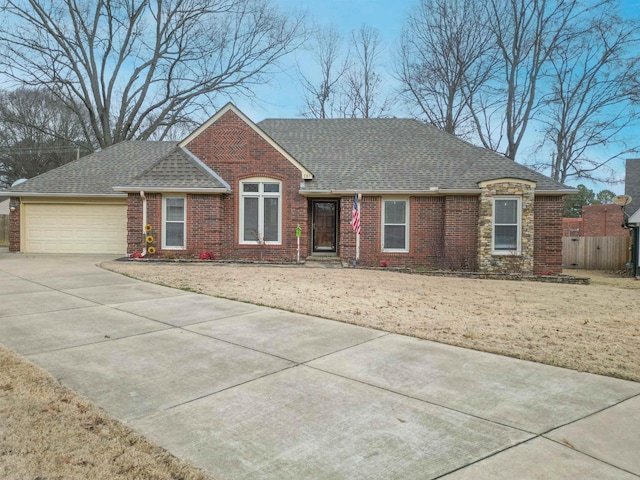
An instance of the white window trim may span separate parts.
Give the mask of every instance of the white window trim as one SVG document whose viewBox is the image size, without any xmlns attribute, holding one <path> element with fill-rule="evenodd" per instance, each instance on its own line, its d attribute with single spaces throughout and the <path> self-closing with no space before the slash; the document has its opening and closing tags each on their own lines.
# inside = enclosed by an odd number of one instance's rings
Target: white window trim
<svg viewBox="0 0 640 480">
<path fill-rule="evenodd" d="M 518 196 L 501 195 L 493 197 L 492 231 L 491 233 L 492 239 L 492 255 L 520 255 L 522 248 L 522 197 Z M 496 209 L 495 202 L 498 200 L 517 200 L 517 250 L 496 250 L 495 245 L 495 229 L 496 225 L 495 220 L 496 216 L 495 213 Z"/>
<path fill-rule="evenodd" d="M 408 197 L 382 197 L 381 214 L 381 252 L 398 253 L 409 253 L 410 237 L 410 227 L 409 223 L 410 215 L 410 202 Z M 385 201 L 402 201 L 406 203 L 405 214 L 405 248 L 401 249 L 393 248 L 384 248 L 385 220 Z"/>
<path fill-rule="evenodd" d="M 257 245 L 262 243 L 266 245 L 281 245 L 282 241 L 282 225 L 283 221 L 282 214 L 283 197 L 282 190 L 282 182 L 276 179 L 265 177 L 245 178 L 239 182 L 239 229 L 238 234 L 239 244 L 244 245 Z M 278 198 L 278 225 L 277 240 L 260 242 L 259 239 L 264 238 L 264 198 Z M 258 240 L 244 240 L 244 197 L 259 198 L 258 207 Z M 279 192 L 275 193 L 263 191 L 263 183 L 277 183 L 279 186 Z M 243 185 L 246 183 L 259 183 L 259 192 L 244 192 Z"/>
<path fill-rule="evenodd" d="M 186 235 L 187 213 L 187 200 L 186 196 L 177 195 L 173 195 L 167 196 L 163 195 L 162 200 L 162 250 L 185 250 L 187 240 Z M 179 198 L 183 200 L 183 209 L 184 213 L 183 220 L 183 242 L 184 242 L 182 246 L 167 246 L 166 241 L 166 234 L 167 230 L 166 225 L 167 223 L 166 200 L 170 198 Z M 173 223 L 178 223 L 176 222 L 170 222 Z"/>
</svg>

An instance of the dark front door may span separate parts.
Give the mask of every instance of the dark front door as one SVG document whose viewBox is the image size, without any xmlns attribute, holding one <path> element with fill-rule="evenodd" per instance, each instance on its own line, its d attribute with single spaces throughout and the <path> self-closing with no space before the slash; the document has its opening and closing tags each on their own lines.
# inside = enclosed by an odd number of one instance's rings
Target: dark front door
<svg viewBox="0 0 640 480">
<path fill-rule="evenodd" d="M 312 200 L 313 230 L 313 252 L 336 252 L 337 201 L 333 200 Z"/>
</svg>

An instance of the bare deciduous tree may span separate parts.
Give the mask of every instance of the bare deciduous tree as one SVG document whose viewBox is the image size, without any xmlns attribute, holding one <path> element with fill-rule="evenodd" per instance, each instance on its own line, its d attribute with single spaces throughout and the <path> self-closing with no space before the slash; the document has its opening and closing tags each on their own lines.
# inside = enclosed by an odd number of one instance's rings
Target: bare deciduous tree
<svg viewBox="0 0 640 480">
<path fill-rule="evenodd" d="M 350 118 L 371 118 L 383 116 L 389 109 L 389 100 L 382 92 L 382 79 L 377 71 L 381 53 L 379 32 L 369 26 L 363 25 L 358 31 L 352 33 L 352 39 L 351 62 L 347 69 L 343 86 L 343 102 L 340 108 L 342 116 Z"/>
<path fill-rule="evenodd" d="M 487 0 L 488 22 L 486 26 L 492 34 L 501 58 L 497 80 L 486 85 L 490 92 L 485 91 L 469 99 L 469 104 L 476 126 L 476 131 L 483 145 L 488 148 L 501 151 L 507 157 L 515 160 L 519 148 L 535 109 L 539 91 L 539 84 L 544 66 L 556 49 L 568 24 L 579 15 L 578 0 Z M 500 132 L 500 141 L 496 143 L 495 130 Z M 497 100 L 497 108 L 492 108 L 489 102 Z M 501 124 L 496 130 L 496 120 Z M 506 145 L 501 144 L 504 137 Z"/>
<path fill-rule="evenodd" d="M 330 118 L 334 116 L 336 107 L 341 94 L 339 84 L 348 66 L 342 51 L 342 39 L 335 26 L 324 29 L 318 29 L 314 36 L 314 41 L 307 50 L 310 54 L 313 65 L 320 71 L 305 74 L 303 66 L 298 63 L 298 74 L 304 93 L 304 108 L 301 112 L 303 116 L 315 118 Z"/>
<path fill-rule="evenodd" d="M 489 80 L 496 58 L 496 51 L 490 31 L 484 26 L 489 22 L 486 18 L 487 11 L 482 3 L 472 0 L 422 0 L 419 6 L 409 17 L 402 36 L 397 64 L 397 75 L 402 84 L 402 92 L 408 104 L 417 107 L 418 115 L 448 133 L 464 136 L 469 133 L 470 114 L 467 105 L 467 97 L 472 96 Z"/>
<path fill-rule="evenodd" d="M 47 91 L 30 89 L 19 89 L 11 92 L 1 92 L 0 97 L 0 187 L 8 187 L 16 180 L 22 178 L 30 178 L 74 160 L 78 152 L 87 153 L 90 149 L 84 141 L 82 128 L 75 114 Z"/>
<path fill-rule="evenodd" d="M 389 109 L 390 103 L 383 90 L 383 81 L 378 71 L 381 54 L 379 33 L 374 29 L 364 25 L 357 31 L 352 32 L 350 45 L 343 50 L 341 37 L 335 28 L 320 30 L 311 48 L 311 60 L 319 73 L 302 73 L 302 66 L 298 66 L 304 97 L 303 116 L 318 118 L 342 117 L 347 118 L 369 118 L 383 116 Z"/>
<path fill-rule="evenodd" d="M 540 162 L 534 166 L 548 171 L 555 180 L 563 182 L 573 178 L 612 182 L 615 172 L 607 166 L 611 161 L 624 155 L 637 153 L 640 145 L 640 139 L 634 138 L 625 146 L 624 130 L 639 123 L 637 106 L 632 100 L 636 93 L 633 82 L 640 74 L 640 58 L 637 54 L 640 43 L 637 27 L 616 15 L 612 2 L 606 2 L 591 13 L 591 20 L 575 25 L 551 58 L 548 78 L 550 93 L 542 98 L 540 114 L 544 135 L 542 147 L 551 146 L 551 159 Z M 622 147 L 612 153 L 604 153 L 602 148 L 614 142 Z"/>
<path fill-rule="evenodd" d="M 300 45 L 305 31 L 300 17 L 288 19 L 265 0 L 14 0 L 4 0 L 1 5 L 4 15 L 0 30 L 0 71 L 18 85 L 47 88 L 80 118 L 86 119 L 84 135 L 102 147 L 127 139 L 163 138 L 174 125 L 189 121 L 194 111 L 206 111 L 221 92 L 251 94 L 251 87 L 268 79 L 279 59 Z"/>
</svg>

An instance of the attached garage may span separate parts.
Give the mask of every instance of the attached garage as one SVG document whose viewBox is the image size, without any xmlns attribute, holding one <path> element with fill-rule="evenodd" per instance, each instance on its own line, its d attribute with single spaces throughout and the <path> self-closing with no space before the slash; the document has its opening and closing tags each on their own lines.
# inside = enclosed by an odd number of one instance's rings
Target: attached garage
<svg viewBox="0 0 640 480">
<path fill-rule="evenodd" d="M 21 250 L 26 253 L 70 253 L 125 254 L 127 249 L 127 207 L 125 201 L 112 200 L 108 202 L 89 201 L 83 202 L 43 202 L 23 200 L 21 215 Z"/>
</svg>

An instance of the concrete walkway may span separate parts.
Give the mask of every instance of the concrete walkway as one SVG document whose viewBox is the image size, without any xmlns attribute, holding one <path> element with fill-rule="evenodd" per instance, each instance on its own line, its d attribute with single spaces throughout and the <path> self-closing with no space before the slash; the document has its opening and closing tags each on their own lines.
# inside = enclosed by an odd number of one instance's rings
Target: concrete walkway
<svg viewBox="0 0 640 480">
<path fill-rule="evenodd" d="M 516 479 L 639 479 L 640 471 L 640 384 L 502 357 L 292 313 L 204 296 L 146 283 L 101 270 L 94 263 L 108 258 L 73 256 L 34 256 L 4 253 L 0 255 L 0 342 L 51 372 L 63 384 L 84 395 L 161 446 L 209 472 L 215 479 L 445 479 L 449 480 Z"/>
</svg>

